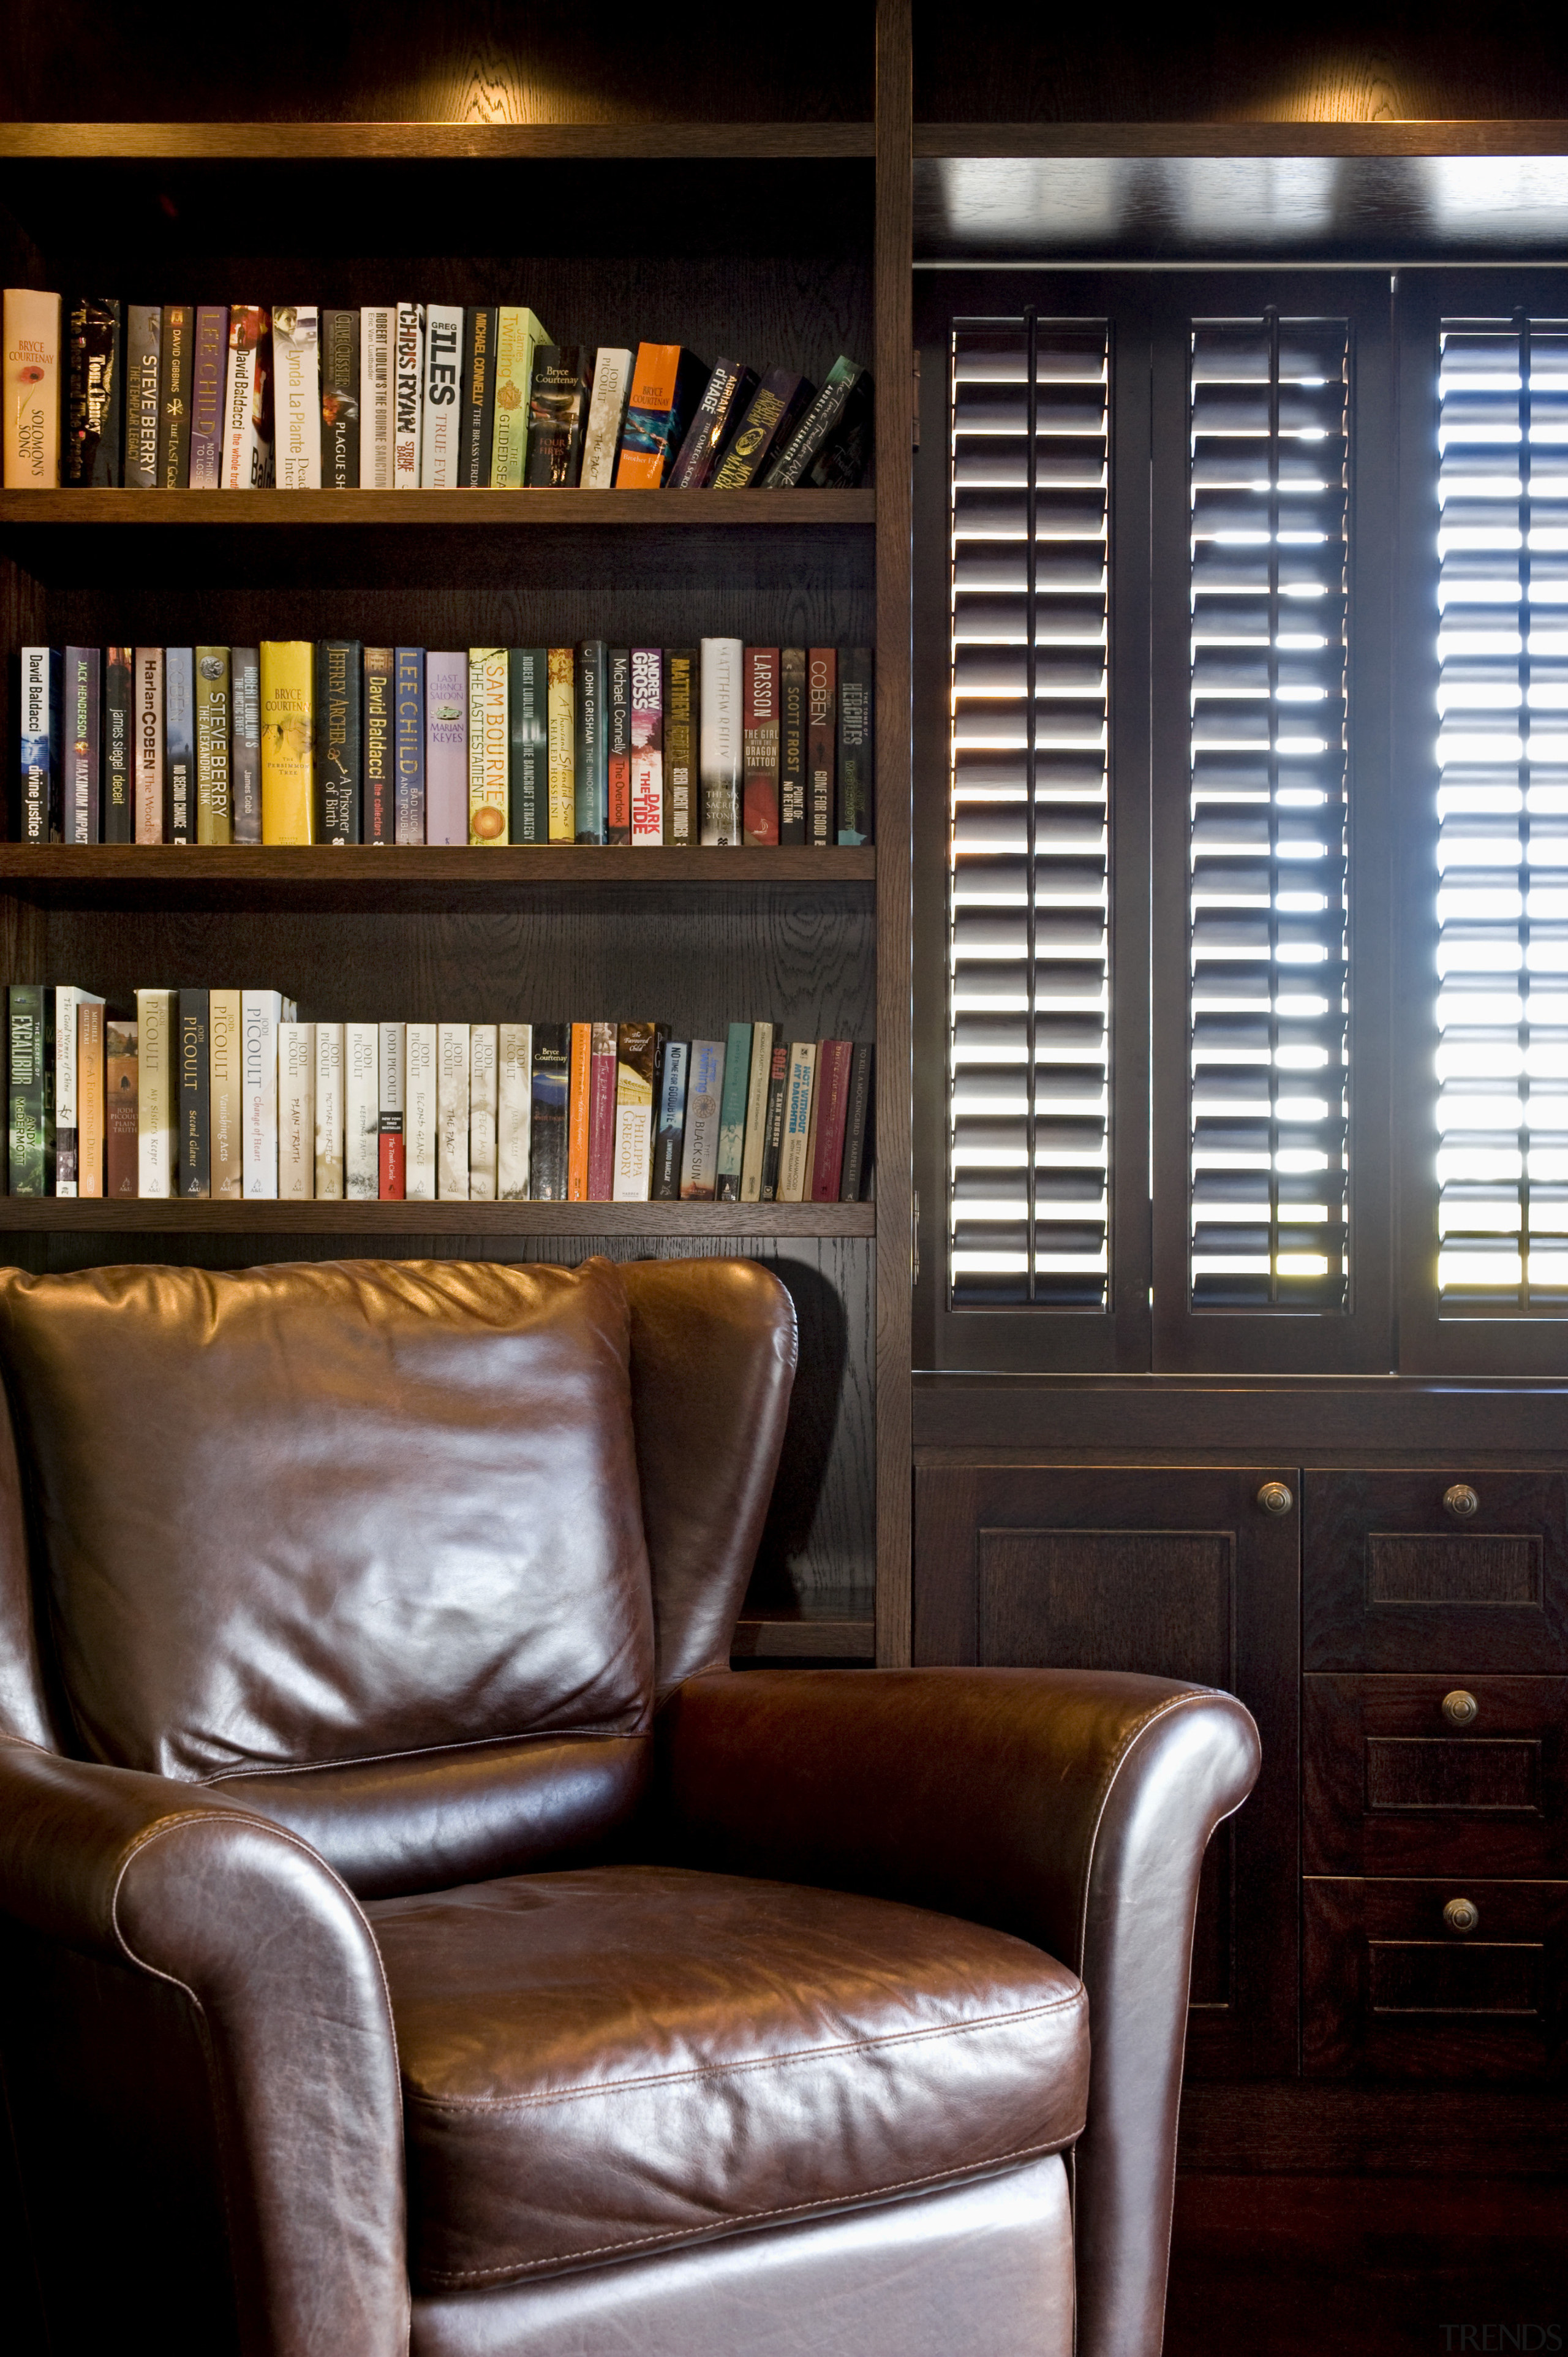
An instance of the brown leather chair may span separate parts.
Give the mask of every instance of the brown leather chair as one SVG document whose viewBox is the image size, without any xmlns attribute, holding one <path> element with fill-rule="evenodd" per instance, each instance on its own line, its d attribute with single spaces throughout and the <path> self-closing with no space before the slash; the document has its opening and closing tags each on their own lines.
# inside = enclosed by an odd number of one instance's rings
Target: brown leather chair
<svg viewBox="0 0 1568 2357">
<path fill-rule="evenodd" d="M 0 1887 L 6 2089 L 31 2251 L 55 2352 L 103 2352 L 139 2330 L 170 2356 L 395 2357 L 1067 2357 L 1077 2328 L 1084 2357 L 1152 2357 L 1159 2350 L 1193 1909 L 1205 1843 L 1254 1780 L 1256 1730 L 1233 1698 L 1151 1679 L 1068 1671 L 728 1672 L 727 1652 L 777 1466 L 797 1348 L 789 1297 L 755 1265 L 699 1260 L 576 1269 L 366 1262 L 219 1274 L 160 1267 L 0 1278 L 0 1346 L 13 1423 L 0 1431 Z"/>
</svg>

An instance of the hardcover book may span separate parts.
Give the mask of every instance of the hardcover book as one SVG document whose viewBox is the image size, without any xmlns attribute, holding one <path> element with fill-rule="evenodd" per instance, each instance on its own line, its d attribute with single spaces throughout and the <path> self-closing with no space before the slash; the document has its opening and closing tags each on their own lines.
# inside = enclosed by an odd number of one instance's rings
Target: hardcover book
<svg viewBox="0 0 1568 2357">
<path fill-rule="evenodd" d="M 703 639 L 701 643 L 701 841 L 704 845 L 735 846 L 741 840 L 742 716 L 742 642 L 732 639 Z"/>
<path fill-rule="evenodd" d="M 138 647 L 134 651 L 134 748 L 135 842 L 148 845 L 164 841 L 165 795 L 165 656 L 163 648 Z"/>
<path fill-rule="evenodd" d="M 580 844 L 602 845 L 605 841 L 607 820 L 607 759 L 606 725 L 607 651 L 604 640 L 587 640 L 578 650 L 575 800 L 575 840 Z"/>
<path fill-rule="evenodd" d="M 101 834 L 102 716 L 102 659 L 98 648 L 67 647 L 64 651 L 62 710 L 65 765 L 62 823 L 64 840 L 78 845 L 98 842 Z"/>
<path fill-rule="evenodd" d="M 314 840 L 314 648 L 310 641 L 263 641 L 260 650 L 260 683 L 262 839 L 266 845 L 309 844 Z"/>
<path fill-rule="evenodd" d="M 217 489 L 222 486 L 229 324 L 227 306 L 199 306 L 194 323 L 189 452 L 188 480 L 191 489 Z"/>
<path fill-rule="evenodd" d="M 779 648 L 746 648 L 744 654 L 743 759 L 743 839 L 749 844 L 772 846 L 780 841 L 780 660 Z"/>
<path fill-rule="evenodd" d="M 344 1172 L 346 1200 L 372 1200 L 379 1199 L 380 1153 L 380 1027 L 372 1022 L 345 1022 L 343 1055 L 345 1129 Z"/>
<path fill-rule="evenodd" d="M 469 1200 L 494 1200 L 497 1196 L 498 1030 L 495 1024 L 476 1024 L 470 1028 L 469 1060 Z"/>
<path fill-rule="evenodd" d="M 163 315 L 161 306 L 132 303 L 127 307 L 124 479 L 126 488 L 150 490 L 156 486 L 160 410 Z"/>
<path fill-rule="evenodd" d="M 437 1028 L 437 1187 L 440 1200 L 467 1200 L 469 1195 L 468 1145 L 469 1091 L 468 1086 L 469 1026 L 462 1023 L 440 1023 Z"/>
<path fill-rule="evenodd" d="M 126 844 L 134 840 L 133 789 L 134 694 L 134 649 L 112 646 L 104 650 L 102 684 L 102 840 L 113 844 Z"/>
<path fill-rule="evenodd" d="M 139 1066 L 138 1082 L 138 1195 L 145 1199 L 165 1199 L 175 1195 L 177 1157 L 174 1077 L 174 1038 L 177 1022 L 177 993 L 166 989 L 138 989 L 136 993 Z"/>
<path fill-rule="evenodd" d="M 854 1202 L 862 1198 L 869 1157 L 873 1109 L 872 1090 L 874 1050 L 870 1042 L 855 1042 L 851 1063 L 843 1157 L 839 1200 Z"/>
<path fill-rule="evenodd" d="M 360 488 L 390 490 L 393 481 L 393 389 L 397 309 L 395 305 L 362 307 L 360 316 Z"/>
<path fill-rule="evenodd" d="M 607 843 L 628 845 L 631 840 L 631 760 L 630 650 L 624 648 L 610 648 L 607 659 Z"/>
<path fill-rule="evenodd" d="M 237 989 L 225 987 L 209 992 L 209 1184 L 212 1199 L 240 1199 L 243 1194 L 242 1173 L 242 994 Z"/>
<path fill-rule="evenodd" d="M 271 317 L 265 306 L 234 305 L 230 307 L 228 369 L 225 399 L 221 484 L 225 490 L 269 488 L 274 480 L 274 420 Z"/>
<path fill-rule="evenodd" d="M 510 732 L 508 656 L 505 647 L 481 647 L 469 649 L 469 740 L 467 841 L 479 847 L 504 845 L 508 838 L 510 786 L 509 776 Z"/>
<path fill-rule="evenodd" d="M 589 1021 L 571 1024 L 567 1121 L 567 1200 L 577 1201 L 588 1200 L 589 1160 L 592 1091 L 592 1048 L 593 1026 Z"/>
<path fill-rule="evenodd" d="M 664 717 L 666 799 L 665 838 L 671 845 L 689 846 L 697 842 L 700 831 L 698 802 L 698 748 L 700 668 L 697 650 L 680 648 L 664 651 Z"/>
<path fill-rule="evenodd" d="M 378 1047 L 377 1195 L 381 1200 L 403 1200 L 405 1194 L 405 1026 L 399 1021 L 381 1021 L 377 1027 Z"/>
<path fill-rule="evenodd" d="M 188 845 L 194 840 L 196 813 L 194 650 L 188 647 L 169 647 L 165 650 L 165 796 L 163 815 L 163 841 Z"/>
<path fill-rule="evenodd" d="M 777 1200 L 789 1061 L 789 1047 L 776 1040 L 770 1058 L 758 1199 L 763 1201 Z"/>
<path fill-rule="evenodd" d="M 751 1023 L 741 1022 L 729 1024 L 725 1050 L 715 1172 L 715 1200 L 725 1201 L 741 1200 L 741 1179 L 753 1039 Z"/>
<path fill-rule="evenodd" d="M 565 1200 L 567 1189 L 567 1098 L 569 1075 L 570 1026 L 561 1024 L 532 1026 L 532 1080 L 531 1131 L 531 1189 L 533 1200 Z"/>
<path fill-rule="evenodd" d="M 863 366 L 842 355 L 834 362 L 822 387 L 802 414 L 787 442 L 779 447 L 762 479 L 762 488 L 795 488 L 808 480 L 810 471 L 832 438 L 841 431 L 848 417 L 852 420 L 869 408 L 870 379 Z"/>
<path fill-rule="evenodd" d="M 508 659 L 510 749 L 509 774 L 509 834 L 510 842 L 534 844 L 549 840 L 548 652 L 547 648 L 510 648 Z"/>
<path fill-rule="evenodd" d="M 495 358 L 499 313 L 495 307 L 469 307 L 466 315 L 466 338 L 462 396 L 462 443 L 460 480 L 465 487 L 482 488 L 490 485 L 495 408 Z"/>
<path fill-rule="evenodd" d="M 806 379 L 786 369 L 769 371 L 756 390 L 725 454 L 712 476 L 712 489 L 744 489 L 756 482 L 776 451 L 782 448 L 816 391 Z"/>
<path fill-rule="evenodd" d="M 725 1049 L 722 1041 L 698 1039 L 691 1042 L 680 1191 L 682 1200 L 710 1200 L 714 1199 Z"/>
<path fill-rule="evenodd" d="M 680 346 L 642 343 L 638 348 L 623 428 L 616 478 L 616 488 L 658 488 L 662 485 L 675 459 L 710 372 L 701 361 Z"/>
<path fill-rule="evenodd" d="M 427 651 L 425 658 L 425 802 L 424 839 L 431 845 L 468 843 L 468 657 L 466 651 Z"/>
<path fill-rule="evenodd" d="M 181 1198 L 206 1200 L 211 1195 L 209 996 L 206 989 L 181 989 L 177 996 L 177 1046 L 175 1076 L 177 1112 L 177 1191 Z"/>
<path fill-rule="evenodd" d="M 277 1114 L 278 1033 L 284 1014 L 282 996 L 276 990 L 245 990 L 242 992 L 241 1018 L 242 1157 L 242 1189 L 245 1200 L 276 1200 L 278 1189 L 278 1141 Z"/>
<path fill-rule="evenodd" d="M 77 1088 L 78 1192 L 82 1197 L 101 1199 L 105 1193 L 105 1125 L 106 1121 L 105 1010 L 102 999 L 81 994 L 77 1009 Z"/>
<path fill-rule="evenodd" d="M 20 780 L 20 840 L 35 846 L 61 839 L 63 822 L 63 730 L 62 659 L 59 650 L 47 647 L 24 647 L 21 651 Z"/>
<path fill-rule="evenodd" d="M 815 1041 L 793 1042 L 789 1048 L 777 1200 L 785 1202 L 799 1202 L 806 1199 L 811 1173 L 809 1157 L 814 1079 L 817 1052 Z"/>
<path fill-rule="evenodd" d="M 811 1201 L 829 1202 L 839 1200 L 844 1149 L 853 1052 L 853 1042 L 833 1039 L 820 1043 L 817 1077 L 818 1106 L 812 1164 L 808 1197 Z"/>
<path fill-rule="evenodd" d="M 438 1086 L 437 1027 L 432 1023 L 409 1023 L 405 1028 L 404 1189 L 406 1200 L 435 1200 L 437 1172 Z"/>
<path fill-rule="evenodd" d="M 780 716 L 779 764 L 779 842 L 784 845 L 803 845 L 806 840 L 806 650 L 788 646 L 780 651 L 779 690 Z"/>
<path fill-rule="evenodd" d="M 590 1055 L 586 1200 L 603 1202 L 613 1199 L 616 1161 L 616 1142 L 618 1039 L 616 1024 L 595 1021 L 590 1027 Z"/>
<path fill-rule="evenodd" d="M 50 1191 L 54 1175 L 53 1044 L 48 1031 L 53 1013 L 51 992 L 40 985 L 10 985 L 7 991 L 9 1064 L 8 1080 L 8 1192 L 14 1196 L 43 1197 Z"/>
<path fill-rule="evenodd" d="M 360 486 L 360 319 L 358 310 L 333 308 L 320 314 L 322 480 L 324 488 L 345 489 Z"/>
<path fill-rule="evenodd" d="M 832 840 L 837 715 L 837 653 L 833 648 L 811 648 L 808 654 L 807 681 L 807 813 L 808 841 L 815 847 L 826 847 Z"/>
<path fill-rule="evenodd" d="M 687 1079 L 691 1043 L 669 1040 L 663 1042 L 656 1074 L 656 1115 L 650 1196 L 656 1200 L 679 1200 L 681 1194 Z"/>
<path fill-rule="evenodd" d="M 314 1026 L 315 1044 L 314 1101 L 315 1114 L 314 1188 L 317 1200 L 343 1200 L 345 1191 L 345 1114 L 343 1077 L 344 1024 L 320 1021 Z"/>
<path fill-rule="evenodd" d="M 761 1198 L 762 1169 L 767 1139 L 767 1117 L 773 1055 L 774 1027 L 769 1021 L 753 1024 L 739 1199 L 744 1202 L 757 1202 Z"/>
<path fill-rule="evenodd" d="M 510 1201 L 528 1200 L 531 1188 L 530 1157 L 532 1081 L 532 1026 L 515 1022 L 498 1025 L 497 1152 L 497 1199 Z"/>
<path fill-rule="evenodd" d="M 622 1023 L 617 1028 L 616 1093 L 612 1198 L 618 1201 L 644 1201 L 649 1199 L 652 1141 L 652 1111 L 659 1027 L 650 1021 Z"/>
<path fill-rule="evenodd" d="M 138 1027 L 134 1021 L 105 1021 L 106 1106 L 105 1111 L 105 1191 L 110 1198 L 134 1198 L 137 1193 L 139 1153 Z"/>
<path fill-rule="evenodd" d="M 658 846 L 664 839 L 663 780 L 663 670 L 661 651 L 659 648 L 630 649 L 631 841 L 634 845 Z"/>
<path fill-rule="evenodd" d="M 287 1019 L 279 1026 L 279 1088 L 278 1191 L 280 1200 L 312 1200 L 314 1189 L 315 1168 L 315 1026 Z"/>
<path fill-rule="evenodd" d="M 314 775 L 316 841 L 343 846 L 361 841 L 362 718 L 363 700 L 362 648 L 359 642 L 327 640 L 315 643 Z"/>
<path fill-rule="evenodd" d="M 263 840 L 260 649 L 236 646 L 231 651 L 231 754 L 233 842 L 258 845 Z"/>
<path fill-rule="evenodd" d="M 229 845 L 233 838 L 231 763 L 231 656 L 229 647 L 208 645 L 195 649 L 196 828 L 196 839 L 199 845 Z"/>
<path fill-rule="evenodd" d="M 457 488 L 461 479 L 462 447 L 461 393 L 463 362 L 464 315 L 461 306 L 426 305 L 419 481 L 424 489 Z"/>
<path fill-rule="evenodd" d="M 101 1193 L 101 1186 L 79 1190 L 79 1108 L 88 1084 L 80 1061 L 80 1024 L 82 1012 L 95 1007 L 102 1014 L 103 1000 L 75 986 L 60 985 L 53 992 L 55 1182 L 56 1196 L 74 1198 L 81 1192 Z"/>
<path fill-rule="evenodd" d="M 532 367 L 535 350 L 551 340 L 536 316 L 526 307 L 501 306 L 499 310 L 496 340 L 495 393 L 490 483 L 495 488 L 520 488 L 525 483 Z"/>
<path fill-rule="evenodd" d="M 388 846 L 396 843 L 394 719 L 395 654 L 392 648 L 366 647 L 363 651 L 364 716 L 362 826 L 366 842 Z"/>
<path fill-rule="evenodd" d="M 318 308 L 314 306 L 277 306 L 272 313 L 275 414 L 275 478 L 280 489 L 319 490 L 322 483 L 321 450 L 322 412 Z"/>
<path fill-rule="evenodd" d="M 70 307 L 66 425 L 63 473 L 67 484 L 86 488 L 113 487 L 121 481 L 124 395 L 123 307 L 118 297 L 76 296 Z"/>
<path fill-rule="evenodd" d="M 575 833 L 575 660 L 574 648 L 551 647 L 547 654 L 548 679 L 547 744 L 548 794 L 548 835 L 550 842 L 572 843 Z"/>
<path fill-rule="evenodd" d="M 591 395 L 584 437 L 580 480 L 584 489 L 605 490 L 612 488 L 633 366 L 632 351 L 618 348 L 599 348 L 593 360 Z"/>
<path fill-rule="evenodd" d="M 853 647 L 839 653 L 837 683 L 836 840 L 840 845 L 855 845 L 869 842 L 872 829 L 874 713 L 872 650 Z"/>
<path fill-rule="evenodd" d="M 531 487 L 570 487 L 577 482 L 581 462 L 583 434 L 592 377 L 591 355 L 583 348 L 540 345 L 534 352 L 530 397 L 528 452 L 525 480 Z"/>
<path fill-rule="evenodd" d="M 757 386 L 757 373 L 738 361 L 720 358 L 714 368 L 680 449 L 671 478 L 671 487 L 681 490 L 707 488 L 729 440 Z"/>
<path fill-rule="evenodd" d="M 428 729 L 426 713 L 426 662 L 424 649 L 400 646 L 394 651 L 394 705 L 393 709 L 395 778 L 394 805 L 395 842 L 401 845 L 422 845 L 426 837 L 426 761 Z"/>
<path fill-rule="evenodd" d="M 6 287 L 3 296 L 4 398 L 5 414 L 3 470 L 4 489 L 55 489 L 60 480 L 61 347 L 61 297 L 56 293 Z"/>
<path fill-rule="evenodd" d="M 420 488 L 425 307 L 416 303 L 401 303 L 396 307 L 392 366 L 392 479 L 394 490 L 414 490 Z"/>
</svg>

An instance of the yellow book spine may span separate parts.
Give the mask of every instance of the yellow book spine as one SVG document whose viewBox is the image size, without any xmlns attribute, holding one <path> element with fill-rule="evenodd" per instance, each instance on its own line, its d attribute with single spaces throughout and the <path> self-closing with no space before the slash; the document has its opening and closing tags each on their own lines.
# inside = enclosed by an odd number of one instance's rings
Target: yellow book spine
<svg viewBox="0 0 1568 2357">
<path fill-rule="evenodd" d="M 548 823 L 550 842 L 571 844 L 575 840 L 575 649 L 552 647 L 548 651 Z"/>
<path fill-rule="evenodd" d="M 263 641 L 260 650 L 261 749 L 263 845 L 311 844 L 315 841 L 312 761 L 313 728 L 313 645 L 306 641 Z"/>
<path fill-rule="evenodd" d="M 508 658 L 505 647 L 470 649 L 470 685 L 469 844 L 483 846 L 503 845 L 507 842 L 509 815 L 509 759 Z"/>
<path fill-rule="evenodd" d="M 535 349 L 552 340 L 532 311 L 523 307 L 499 307 L 498 320 L 495 381 L 496 384 L 490 484 L 494 488 L 521 488 L 525 480 L 532 373 Z"/>
</svg>

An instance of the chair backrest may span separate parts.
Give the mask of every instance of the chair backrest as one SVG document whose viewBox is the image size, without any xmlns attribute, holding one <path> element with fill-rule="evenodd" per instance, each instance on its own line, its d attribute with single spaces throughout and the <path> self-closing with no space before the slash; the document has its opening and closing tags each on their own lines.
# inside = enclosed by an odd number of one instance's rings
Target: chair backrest
<svg viewBox="0 0 1568 2357">
<path fill-rule="evenodd" d="M 641 1792 L 656 1695 L 726 1652 L 776 1469 L 794 1365 L 794 1314 L 782 1286 L 753 1264 L 705 1261 L 615 1265 L 596 1259 L 571 1271 L 535 1265 L 357 1262 L 276 1266 L 222 1275 L 188 1268 L 120 1268 L 48 1277 L 0 1275 L 0 1346 L 16 1437 L 0 1436 L 0 1721 L 17 1734 L 107 1761 L 206 1783 L 305 1834 L 363 1895 L 433 1887 L 589 1848 L 628 1817 Z"/>
</svg>

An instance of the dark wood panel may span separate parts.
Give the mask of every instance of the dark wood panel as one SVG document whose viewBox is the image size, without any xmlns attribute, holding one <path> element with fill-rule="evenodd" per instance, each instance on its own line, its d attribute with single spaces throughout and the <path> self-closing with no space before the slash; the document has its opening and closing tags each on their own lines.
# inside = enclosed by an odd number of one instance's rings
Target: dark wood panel
<svg viewBox="0 0 1568 2357">
<path fill-rule="evenodd" d="M 1568 1683 L 1561 1679 L 1456 1674 L 1451 1677 L 1309 1675 L 1303 1682 L 1303 1857 L 1306 1873 L 1326 1876 L 1461 1874 L 1547 1878 L 1568 1873 L 1568 1769 L 1563 1744 Z M 1469 1724 L 1455 1727 L 1444 1712 L 1444 1698 L 1460 1690 L 1477 1706 Z"/>
<path fill-rule="evenodd" d="M 1473 2181 L 1477 2172 L 1518 2178 L 1562 2173 L 1562 2100 L 1560 2091 L 1520 2086 L 1377 2084 L 1315 2079 L 1240 2085 L 1189 2082 L 1183 2094 L 1178 2166 L 1181 2169 L 1267 2174 L 1309 2170 L 1340 2172 L 1366 2196 L 1362 2179 L 1420 2171 L 1429 2182 L 1448 2176 Z"/>
<path fill-rule="evenodd" d="M 1303 1886 L 1303 2068 L 1306 2075 L 1542 2081 L 1558 2066 L 1568 2022 L 1568 1883 L 1545 1881 L 1307 1879 Z M 1444 1922 L 1444 1907 L 1460 1897 L 1470 1901 L 1475 1928 L 1464 1932 Z"/>
<path fill-rule="evenodd" d="M 737 1623 L 731 1657 L 736 1662 L 869 1662 L 875 1657 L 875 1623 L 873 1620 L 830 1620 L 823 1618 L 746 1618 Z"/>
<path fill-rule="evenodd" d="M 1480 1502 L 1474 1519 L 1457 1527 L 1443 1510 L 1444 1493 L 1469 1481 L 1462 1463 L 1448 1470 L 1307 1471 L 1304 1482 L 1304 1661 L 1308 1670 L 1557 1672 L 1568 1669 L 1568 1485 L 1563 1474 L 1488 1469 L 1472 1482 Z"/>
<path fill-rule="evenodd" d="M 1493 119 L 1420 115 L 1412 119 L 1316 119 L 1070 120 L 917 122 L 913 132 L 916 164 L 933 159 L 1208 159 L 1560 156 L 1564 146 L 1563 117 L 1507 117 Z"/>
<path fill-rule="evenodd" d="M 1251 1708 L 1263 1739 L 1263 1770 L 1249 1803 L 1217 1836 L 1206 1864 L 1196 1943 L 1187 2068 L 1200 2075 L 1262 2076 L 1294 2068 L 1296 2047 L 1298 1517 L 1265 1514 L 1256 1493 L 1279 1469 L 1062 1469 L 1017 1464 L 920 1469 L 916 1480 L 915 1660 L 1120 1667 L 1228 1687 Z"/>
<path fill-rule="evenodd" d="M 701 528 L 707 530 L 868 525 L 875 522 L 875 491 L 798 490 L 785 497 L 760 490 L 714 491 L 697 496 L 648 490 L 524 489 L 394 492 L 352 488 L 346 491 L 271 490 L 235 494 L 220 490 L 182 490 L 150 494 L 127 489 L 0 491 L 0 535 L 21 529 L 197 530 L 203 558 L 214 530 L 257 533 L 285 526 L 317 532 L 354 527 L 416 532 L 468 527 L 503 533 L 612 525 L 624 530 Z"/>
<path fill-rule="evenodd" d="M 142 1234 L 334 1235 L 401 1239 L 429 1232 L 478 1238 L 618 1234 L 623 1236 L 872 1236 L 875 1232 L 875 1205 L 668 1203 L 407 1201 L 373 1202 L 75 1199 L 0 1197 L 0 1233 L 126 1237 Z"/>
</svg>

